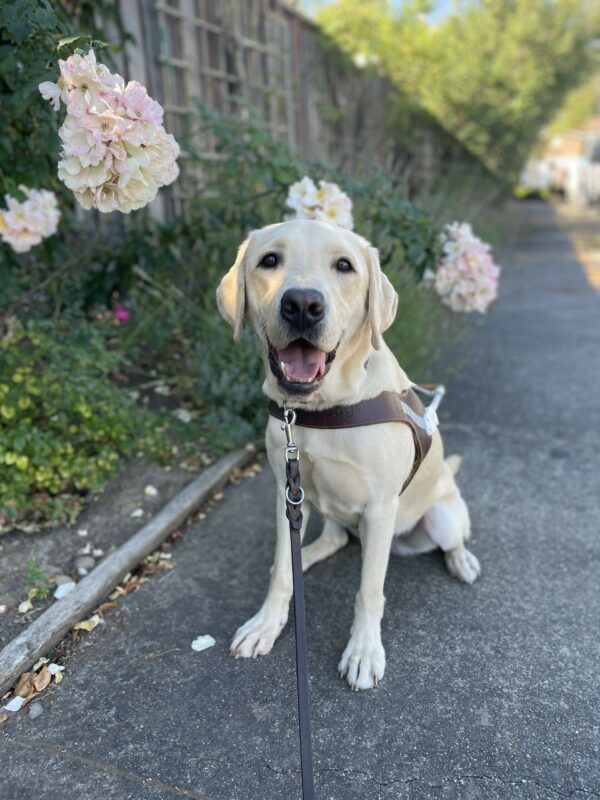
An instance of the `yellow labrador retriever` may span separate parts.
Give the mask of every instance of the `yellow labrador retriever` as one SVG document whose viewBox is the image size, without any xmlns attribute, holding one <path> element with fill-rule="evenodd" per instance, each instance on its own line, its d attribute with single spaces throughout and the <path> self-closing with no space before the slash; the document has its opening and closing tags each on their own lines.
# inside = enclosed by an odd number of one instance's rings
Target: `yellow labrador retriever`
<svg viewBox="0 0 600 800">
<path fill-rule="evenodd" d="M 233 327 L 236 340 L 241 337 L 245 317 L 260 341 L 266 376 L 264 391 L 272 400 L 296 409 L 325 409 L 374 397 L 384 391 L 401 392 L 412 384 L 381 337 L 397 313 L 397 293 L 379 266 L 378 252 L 363 237 L 324 222 L 298 219 L 255 230 L 239 249 L 237 259 L 216 290 L 220 313 Z M 350 637 L 337 668 L 354 690 L 374 687 L 384 675 L 385 655 L 379 630 L 384 608 L 384 582 L 390 553 L 413 554 L 441 547 L 450 573 L 470 584 L 480 573 L 479 562 L 464 546 L 470 534 L 469 513 L 453 477 L 461 464 L 458 455 L 444 460 L 441 436 L 436 430 L 429 452 L 404 493 L 398 494 L 412 469 L 415 445 L 411 431 L 406 424 L 382 424 L 322 431 L 295 425 L 294 438 L 301 451 L 302 482 L 306 494 L 304 531 L 311 504 L 322 512 L 325 524 L 318 539 L 302 549 L 304 570 L 346 545 L 349 530 L 361 537 L 362 569 Z M 289 531 L 284 502 L 285 472 L 283 449 L 285 443 L 280 421 L 270 416 L 266 436 L 268 457 L 277 481 L 277 544 L 268 593 L 259 611 L 237 630 L 230 649 L 236 659 L 268 654 L 287 621 L 292 589 Z"/>
</svg>

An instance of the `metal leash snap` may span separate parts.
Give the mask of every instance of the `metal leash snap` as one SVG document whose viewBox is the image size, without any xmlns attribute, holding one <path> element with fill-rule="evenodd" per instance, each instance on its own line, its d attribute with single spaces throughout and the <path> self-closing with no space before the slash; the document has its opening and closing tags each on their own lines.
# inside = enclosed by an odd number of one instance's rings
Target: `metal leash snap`
<svg viewBox="0 0 600 800">
<path fill-rule="evenodd" d="M 285 449 L 285 454 L 286 462 L 289 463 L 290 459 L 299 459 L 299 450 L 297 446 L 293 441 L 292 430 L 292 426 L 296 421 L 296 412 L 292 409 L 284 408 L 284 422 L 280 428 L 286 433 L 287 445 Z"/>
</svg>

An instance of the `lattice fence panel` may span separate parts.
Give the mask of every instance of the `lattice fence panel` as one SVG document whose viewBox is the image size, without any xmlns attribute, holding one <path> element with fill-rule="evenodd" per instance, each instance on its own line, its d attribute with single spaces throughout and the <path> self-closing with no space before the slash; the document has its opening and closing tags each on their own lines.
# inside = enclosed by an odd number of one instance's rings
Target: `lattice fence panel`
<svg viewBox="0 0 600 800">
<path fill-rule="evenodd" d="M 150 92 L 166 109 L 165 127 L 181 142 L 184 138 L 186 115 L 193 111 L 197 97 L 219 112 L 252 119 L 275 137 L 292 145 L 303 159 L 328 161 L 344 170 L 370 172 L 376 163 L 404 180 L 407 193 L 412 196 L 450 164 L 471 156 L 424 112 L 415 113 L 408 104 L 401 110 L 394 89 L 384 78 L 372 72 L 359 70 L 330 43 L 325 46 L 317 27 L 283 0 L 126 0 L 119 3 L 124 26 L 136 39 L 126 47 L 132 75 L 144 81 Z M 202 181 L 203 164 L 219 157 L 208 134 L 193 143 L 200 162 L 181 159 L 187 180 L 176 182 L 171 189 L 161 192 L 158 215 L 172 215 L 183 208 L 185 190 Z M 391 109 L 404 120 L 387 118 Z"/>
</svg>

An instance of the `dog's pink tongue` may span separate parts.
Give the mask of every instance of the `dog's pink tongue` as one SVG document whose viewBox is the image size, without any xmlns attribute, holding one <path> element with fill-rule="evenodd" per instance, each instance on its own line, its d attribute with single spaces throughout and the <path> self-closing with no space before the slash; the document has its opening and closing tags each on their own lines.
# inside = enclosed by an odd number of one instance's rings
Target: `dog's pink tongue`
<svg viewBox="0 0 600 800">
<path fill-rule="evenodd" d="M 297 343 L 292 343 L 289 346 L 278 352 L 278 361 L 285 365 L 284 375 L 288 380 L 302 382 L 311 382 L 316 378 L 319 373 L 324 374 L 325 370 L 325 353 L 317 348 L 307 347 Z"/>
</svg>

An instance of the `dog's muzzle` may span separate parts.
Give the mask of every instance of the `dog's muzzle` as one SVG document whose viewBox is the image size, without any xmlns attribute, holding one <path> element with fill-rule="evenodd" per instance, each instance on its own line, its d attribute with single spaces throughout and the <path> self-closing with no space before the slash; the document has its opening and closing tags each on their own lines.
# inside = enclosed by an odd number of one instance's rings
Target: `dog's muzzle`
<svg viewBox="0 0 600 800">
<path fill-rule="evenodd" d="M 308 394 L 316 390 L 327 373 L 336 355 L 337 347 L 329 352 L 323 351 L 306 339 L 299 338 L 293 340 L 283 348 L 277 349 L 268 339 L 269 357 L 269 363 L 272 371 L 281 387 L 290 394 Z"/>
</svg>

